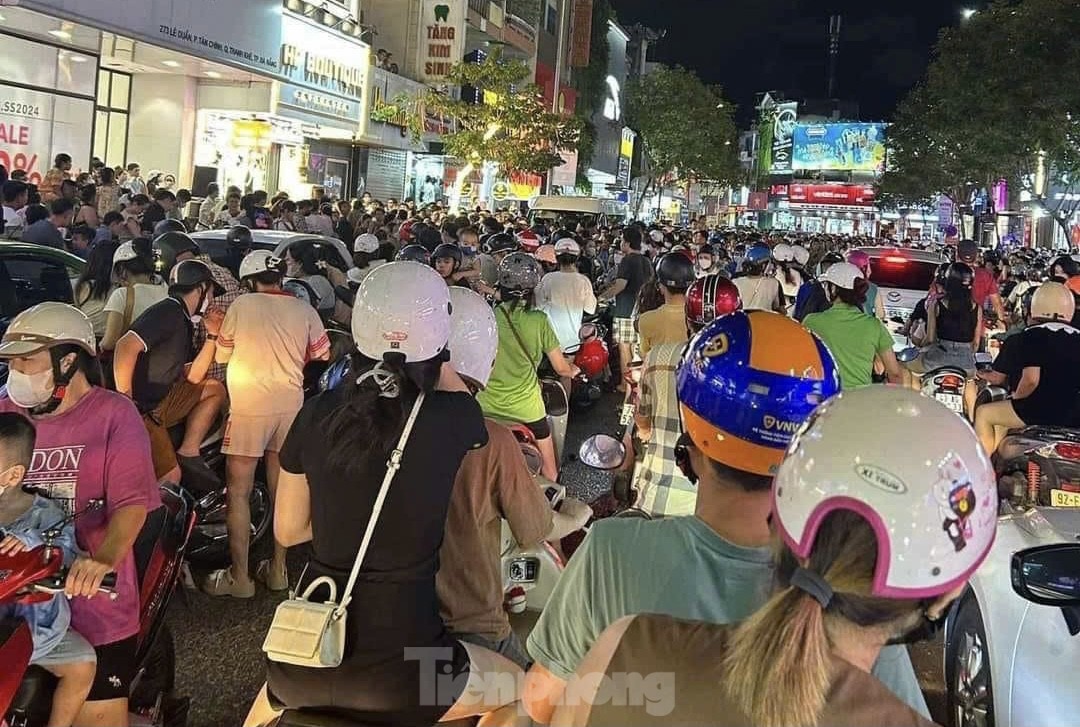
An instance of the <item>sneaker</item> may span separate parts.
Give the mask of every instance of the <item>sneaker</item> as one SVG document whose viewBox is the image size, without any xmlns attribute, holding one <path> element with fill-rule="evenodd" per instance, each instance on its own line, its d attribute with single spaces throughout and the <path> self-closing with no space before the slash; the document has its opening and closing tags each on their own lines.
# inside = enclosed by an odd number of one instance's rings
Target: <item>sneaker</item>
<svg viewBox="0 0 1080 727">
<path fill-rule="evenodd" d="M 279 570 L 272 570 L 272 560 L 263 560 L 257 566 L 255 575 L 255 579 L 266 586 L 269 590 L 277 592 L 288 590 L 289 585 L 288 583 L 287 572 L 284 566 Z"/>
<path fill-rule="evenodd" d="M 203 593 L 213 596 L 228 596 L 245 599 L 253 597 L 255 593 L 255 585 L 253 581 L 243 584 L 237 582 L 233 577 L 229 568 L 225 568 L 211 572 L 202 586 Z"/>
</svg>

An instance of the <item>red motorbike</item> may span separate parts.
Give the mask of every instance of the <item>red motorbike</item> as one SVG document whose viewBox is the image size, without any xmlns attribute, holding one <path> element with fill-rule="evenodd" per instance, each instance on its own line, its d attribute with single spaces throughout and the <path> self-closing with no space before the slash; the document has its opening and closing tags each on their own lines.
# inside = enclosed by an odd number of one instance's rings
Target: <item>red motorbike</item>
<svg viewBox="0 0 1080 727">
<path fill-rule="evenodd" d="M 195 521 L 195 513 L 191 497 L 182 490 L 161 489 L 162 506 L 149 514 L 133 546 L 140 590 L 140 626 L 138 656 L 139 669 L 132 684 L 130 698 L 131 724 L 161 727 L 181 727 L 186 723 L 188 700 L 174 697 L 175 655 L 172 636 L 164 622 L 166 608 L 179 580 L 185 549 Z M 33 648 L 29 627 L 20 619 L 0 619 L 0 724 L 4 727 L 36 727 L 47 723 L 56 679 L 50 672 L 29 663 Z M 0 556 L 0 603 L 32 603 L 45 600 L 63 591 L 66 576 L 62 553 L 50 543 L 59 533 L 58 529 L 55 534 L 45 533 L 45 545 L 13 556 Z M 87 508 L 73 515 L 58 527 L 102 506 L 102 501 L 92 501 Z M 109 593 L 115 584 L 115 575 L 110 574 L 103 583 L 102 591 Z"/>
</svg>

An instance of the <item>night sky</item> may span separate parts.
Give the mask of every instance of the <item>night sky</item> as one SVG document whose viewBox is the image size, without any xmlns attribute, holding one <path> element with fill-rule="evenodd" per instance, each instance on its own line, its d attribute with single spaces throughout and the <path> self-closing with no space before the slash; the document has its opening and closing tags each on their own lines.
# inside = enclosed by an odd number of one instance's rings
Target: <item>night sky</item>
<svg viewBox="0 0 1080 727">
<path fill-rule="evenodd" d="M 793 99 L 826 97 L 828 17 L 835 12 L 843 16 L 837 92 L 839 99 L 859 101 L 863 121 L 888 120 L 899 99 L 923 76 L 940 28 L 961 22 L 962 0 L 667 0 L 610 0 L 622 25 L 638 23 L 668 30 L 652 58 L 665 63 L 682 65 L 695 70 L 704 81 L 721 85 L 727 97 L 739 105 L 739 121 L 750 119 L 756 92 L 779 89 Z"/>
</svg>

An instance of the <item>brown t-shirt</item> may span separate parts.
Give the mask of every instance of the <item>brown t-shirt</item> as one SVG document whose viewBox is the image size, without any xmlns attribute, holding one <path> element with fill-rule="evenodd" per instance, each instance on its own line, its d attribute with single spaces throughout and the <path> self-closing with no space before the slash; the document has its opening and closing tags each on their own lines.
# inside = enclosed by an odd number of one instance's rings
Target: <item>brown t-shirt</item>
<svg viewBox="0 0 1080 727">
<path fill-rule="evenodd" d="M 690 727 L 750 727 L 751 720 L 728 700 L 720 686 L 723 679 L 721 665 L 732 626 L 686 621 L 658 615 L 641 615 L 633 618 L 604 671 L 611 680 L 601 695 L 600 704 L 579 706 L 573 709 L 562 708 L 557 715 L 559 727 L 628 727 L 651 725 Z M 934 726 L 898 699 L 875 677 L 834 656 L 832 681 L 824 710 L 816 723 L 822 727 L 930 727 Z"/>
<path fill-rule="evenodd" d="M 684 307 L 682 303 L 666 304 L 657 309 L 641 314 L 638 321 L 638 329 L 640 336 L 640 344 L 642 357 L 646 355 L 650 349 L 659 345 L 671 343 L 682 343 L 688 341 L 688 335 Z"/>
<path fill-rule="evenodd" d="M 524 545 L 534 545 L 552 530 L 553 513 L 540 487 L 531 477 L 517 441 L 508 428 L 487 419 L 488 446 L 466 454 L 457 474 L 450 502 L 436 583 L 442 618 L 450 632 L 461 634 L 477 634 L 495 642 L 510 636 L 511 628 L 503 606 L 503 584 L 501 558 L 501 519 L 506 518 L 517 542 Z"/>
</svg>

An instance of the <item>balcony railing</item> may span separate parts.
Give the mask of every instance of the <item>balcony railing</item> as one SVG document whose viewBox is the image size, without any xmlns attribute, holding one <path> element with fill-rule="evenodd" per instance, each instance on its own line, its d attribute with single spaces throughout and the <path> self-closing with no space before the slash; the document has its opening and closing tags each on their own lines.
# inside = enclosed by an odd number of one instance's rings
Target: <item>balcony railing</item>
<svg viewBox="0 0 1080 727">
<path fill-rule="evenodd" d="M 515 15 L 507 14 L 506 19 L 506 27 L 510 29 L 522 36 L 530 43 L 535 44 L 537 32 L 535 26 L 524 19 Z"/>
<path fill-rule="evenodd" d="M 468 4 L 469 8 L 479 14 L 483 19 L 488 19 L 490 15 L 491 0 L 468 0 Z"/>
</svg>

